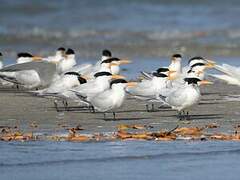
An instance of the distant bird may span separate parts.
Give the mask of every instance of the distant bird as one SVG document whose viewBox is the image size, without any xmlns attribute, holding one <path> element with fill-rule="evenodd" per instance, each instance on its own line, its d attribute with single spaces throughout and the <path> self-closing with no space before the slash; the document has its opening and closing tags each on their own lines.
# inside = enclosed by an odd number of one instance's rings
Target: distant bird
<svg viewBox="0 0 240 180">
<path fill-rule="evenodd" d="M 57 64 L 57 71 L 59 74 L 64 73 L 71 69 L 72 68 L 77 64 L 76 61 L 75 57 L 75 53 L 73 49 L 67 49 L 67 50 L 63 59 L 60 60 Z"/>
<path fill-rule="evenodd" d="M 55 55 L 54 56 L 50 56 L 46 58 L 43 58 L 43 60 L 50 62 L 56 63 L 56 64 L 60 62 L 62 59 L 63 61 L 63 59 L 65 55 L 65 51 L 66 51 L 64 47 L 59 47 L 57 50 Z"/>
<path fill-rule="evenodd" d="M 179 54 L 173 54 L 171 57 L 171 62 L 169 66 L 167 67 L 159 67 L 162 68 L 166 68 L 168 69 L 170 74 L 171 74 L 171 79 L 173 80 L 180 77 L 181 71 L 182 71 L 181 67 L 183 66 L 181 66 L 182 56 Z M 152 77 L 151 73 L 148 73 L 144 71 L 141 71 L 141 75 L 142 74 L 144 79 L 151 79 Z"/>
</svg>

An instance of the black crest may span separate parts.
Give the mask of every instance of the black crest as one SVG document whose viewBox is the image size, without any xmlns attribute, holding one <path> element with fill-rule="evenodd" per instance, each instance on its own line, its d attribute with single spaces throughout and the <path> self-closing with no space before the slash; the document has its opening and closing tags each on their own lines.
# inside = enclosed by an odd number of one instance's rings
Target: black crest
<svg viewBox="0 0 240 180">
<path fill-rule="evenodd" d="M 21 52 L 17 54 L 17 56 L 18 58 L 23 57 L 29 57 L 29 58 L 34 56 L 29 53 L 25 52 Z"/>
<path fill-rule="evenodd" d="M 65 51 L 65 48 L 64 47 L 60 47 L 56 50 L 59 51 Z"/>
<path fill-rule="evenodd" d="M 158 77 L 164 77 L 162 78 L 168 77 L 166 74 L 154 72 L 153 73 L 152 75 Z"/>
<path fill-rule="evenodd" d="M 111 51 L 106 49 L 105 48 L 102 52 L 102 56 L 104 56 L 111 57 L 112 55 Z"/>
<path fill-rule="evenodd" d="M 182 58 L 181 54 L 174 54 L 173 53 L 172 58 Z"/>
<path fill-rule="evenodd" d="M 200 81 L 202 81 L 200 79 L 196 78 L 184 78 L 184 81 L 188 83 L 189 84 L 196 84 Z"/>
<path fill-rule="evenodd" d="M 120 59 L 115 57 L 111 58 L 109 58 L 101 62 L 101 64 L 104 63 L 110 63 L 114 61 L 120 61 Z"/>
<path fill-rule="evenodd" d="M 168 72 L 170 70 L 167 68 L 159 68 L 155 71 L 158 73 L 164 72 Z"/>
<path fill-rule="evenodd" d="M 123 83 L 127 83 L 128 82 L 124 79 L 117 79 L 112 81 L 111 80 L 110 86 L 112 87 L 113 84 Z"/>
<path fill-rule="evenodd" d="M 96 78 L 100 76 L 112 76 L 112 74 L 108 72 L 102 71 L 104 72 L 98 72 L 94 74 L 95 79 Z"/>
<path fill-rule="evenodd" d="M 67 48 L 66 55 L 71 55 L 75 54 L 74 50 L 69 48 L 68 50 Z"/>
<path fill-rule="evenodd" d="M 196 56 L 194 57 L 190 59 L 189 59 L 188 63 L 189 65 L 191 61 L 196 60 L 204 60 L 204 58 L 200 56 Z"/>
</svg>

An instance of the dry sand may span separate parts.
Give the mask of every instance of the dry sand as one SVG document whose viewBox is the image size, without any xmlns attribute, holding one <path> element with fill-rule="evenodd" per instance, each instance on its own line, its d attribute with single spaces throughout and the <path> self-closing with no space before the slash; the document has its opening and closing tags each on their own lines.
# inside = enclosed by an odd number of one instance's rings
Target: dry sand
<svg viewBox="0 0 240 180">
<path fill-rule="evenodd" d="M 121 109 L 119 109 L 116 115 L 117 120 L 113 120 L 111 112 L 107 114 L 107 120 L 103 120 L 103 113 L 90 113 L 88 110 L 79 108 L 74 103 L 70 103 L 70 108 L 68 111 L 56 112 L 52 99 L 38 98 L 30 95 L 22 91 L 1 88 L 0 93 L 0 126 L 17 126 L 26 131 L 34 129 L 29 125 L 34 121 L 38 126 L 35 131 L 46 132 L 50 132 L 61 131 L 68 127 L 74 127 L 79 124 L 84 128 L 86 133 L 91 132 L 110 132 L 115 131 L 118 124 L 142 124 L 151 125 L 155 128 L 152 130 L 165 129 L 171 129 L 175 127 L 179 124 L 181 126 L 203 126 L 210 123 L 217 123 L 221 127 L 210 131 L 217 131 L 231 133 L 234 131 L 233 126 L 240 124 L 239 115 L 240 106 L 240 101 L 228 101 L 224 100 L 224 95 L 233 94 L 240 94 L 240 88 L 236 86 L 231 86 L 218 82 L 213 85 L 201 88 L 201 91 L 203 95 L 201 102 L 190 111 L 191 117 L 191 121 L 179 121 L 176 115 L 176 111 L 172 110 L 169 108 L 162 108 L 158 109 L 158 104 L 155 105 L 157 112 L 146 112 L 145 103 L 141 101 L 137 101 L 130 98 L 126 101 Z M 63 106 L 60 102 L 59 105 Z"/>
</svg>

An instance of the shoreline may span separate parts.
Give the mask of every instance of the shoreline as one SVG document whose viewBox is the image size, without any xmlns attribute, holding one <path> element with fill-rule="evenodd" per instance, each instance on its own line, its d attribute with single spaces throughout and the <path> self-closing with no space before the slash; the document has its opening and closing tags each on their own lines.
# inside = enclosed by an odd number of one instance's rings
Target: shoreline
<svg viewBox="0 0 240 180">
<path fill-rule="evenodd" d="M 151 126 L 152 128 L 148 131 L 155 132 L 161 130 L 165 130 L 167 131 L 173 129 L 178 125 L 181 127 L 204 127 L 208 125 L 215 124 L 219 127 L 215 128 L 209 128 L 206 132 L 222 133 L 233 134 L 236 129 L 234 128 L 240 124 L 239 113 L 240 101 L 225 101 L 225 95 L 238 94 L 240 88 L 236 86 L 230 86 L 217 81 L 213 85 L 200 88 L 203 95 L 199 104 L 194 107 L 190 112 L 191 118 L 189 121 L 179 121 L 176 116 L 177 112 L 169 108 L 163 108 L 157 109 L 158 105 L 155 103 L 156 112 L 146 112 L 145 103 L 128 97 L 121 108 L 116 112 L 116 120 L 112 120 L 112 113 L 107 113 L 107 119 L 103 120 L 103 112 L 91 113 L 87 110 L 78 108 L 75 103 L 69 102 L 69 110 L 67 111 L 56 112 L 53 104 L 53 100 L 44 98 L 34 97 L 26 93 L 16 90 L 1 89 L 0 92 L 0 111 L 1 115 L 0 120 L 0 126 L 16 127 L 25 132 L 33 132 L 51 134 L 56 134 L 56 132 L 68 133 L 68 130 L 79 125 L 83 130 L 79 133 L 88 134 L 112 132 L 117 132 L 117 127 L 123 125 Z"/>
</svg>

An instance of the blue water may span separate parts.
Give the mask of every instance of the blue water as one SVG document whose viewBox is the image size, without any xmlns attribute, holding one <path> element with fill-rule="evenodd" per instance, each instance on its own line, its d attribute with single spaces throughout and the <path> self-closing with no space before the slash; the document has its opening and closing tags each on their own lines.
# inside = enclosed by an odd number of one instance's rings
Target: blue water
<svg viewBox="0 0 240 180">
<path fill-rule="evenodd" d="M 160 1 L 152 0 L 123 0 L 119 1 L 115 0 L 83 0 L 79 1 L 75 0 L 51 0 L 53 1 L 43 0 L 39 1 L 35 0 L 2 0 L 0 8 L 0 50 L 9 56 L 14 57 L 16 52 L 27 50 L 36 53 L 47 53 L 51 52 L 60 46 L 66 46 L 75 48 L 83 57 L 95 57 L 104 48 L 109 48 L 122 55 L 139 56 L 168 56 L 175 50 L 187 49 L 186 53 L 190 54 L 203 51 L 204 55 L 210 54 L 219 55 L 229 55 L 237 53 L 240 46 L 240 23 L 237 17 L 240 15 L 240 1 L 236 0 L 221 0 L 215 1 L 205 0 L 201 1 L 183 0 L 164 0 Z"/>
<path fill-rule="evenodd" d="M 55 142 L 20 142 L 0 143 L 1 154 L 0 159 L 0 165 L 1 179 L 35 180 L 56 179 L 58 180 L 69 179 L 75 180 L 80 179 L 135 179 L 141 180 L 150 179 L 200 179 L 210 179 L 227 180 L 239 179 L 240 151 L 240 146 L 238 142 L 190 142 L 163 142 L 141 141 L 121 141 L 117 142 L 85 143 Z"/>
</svg>

